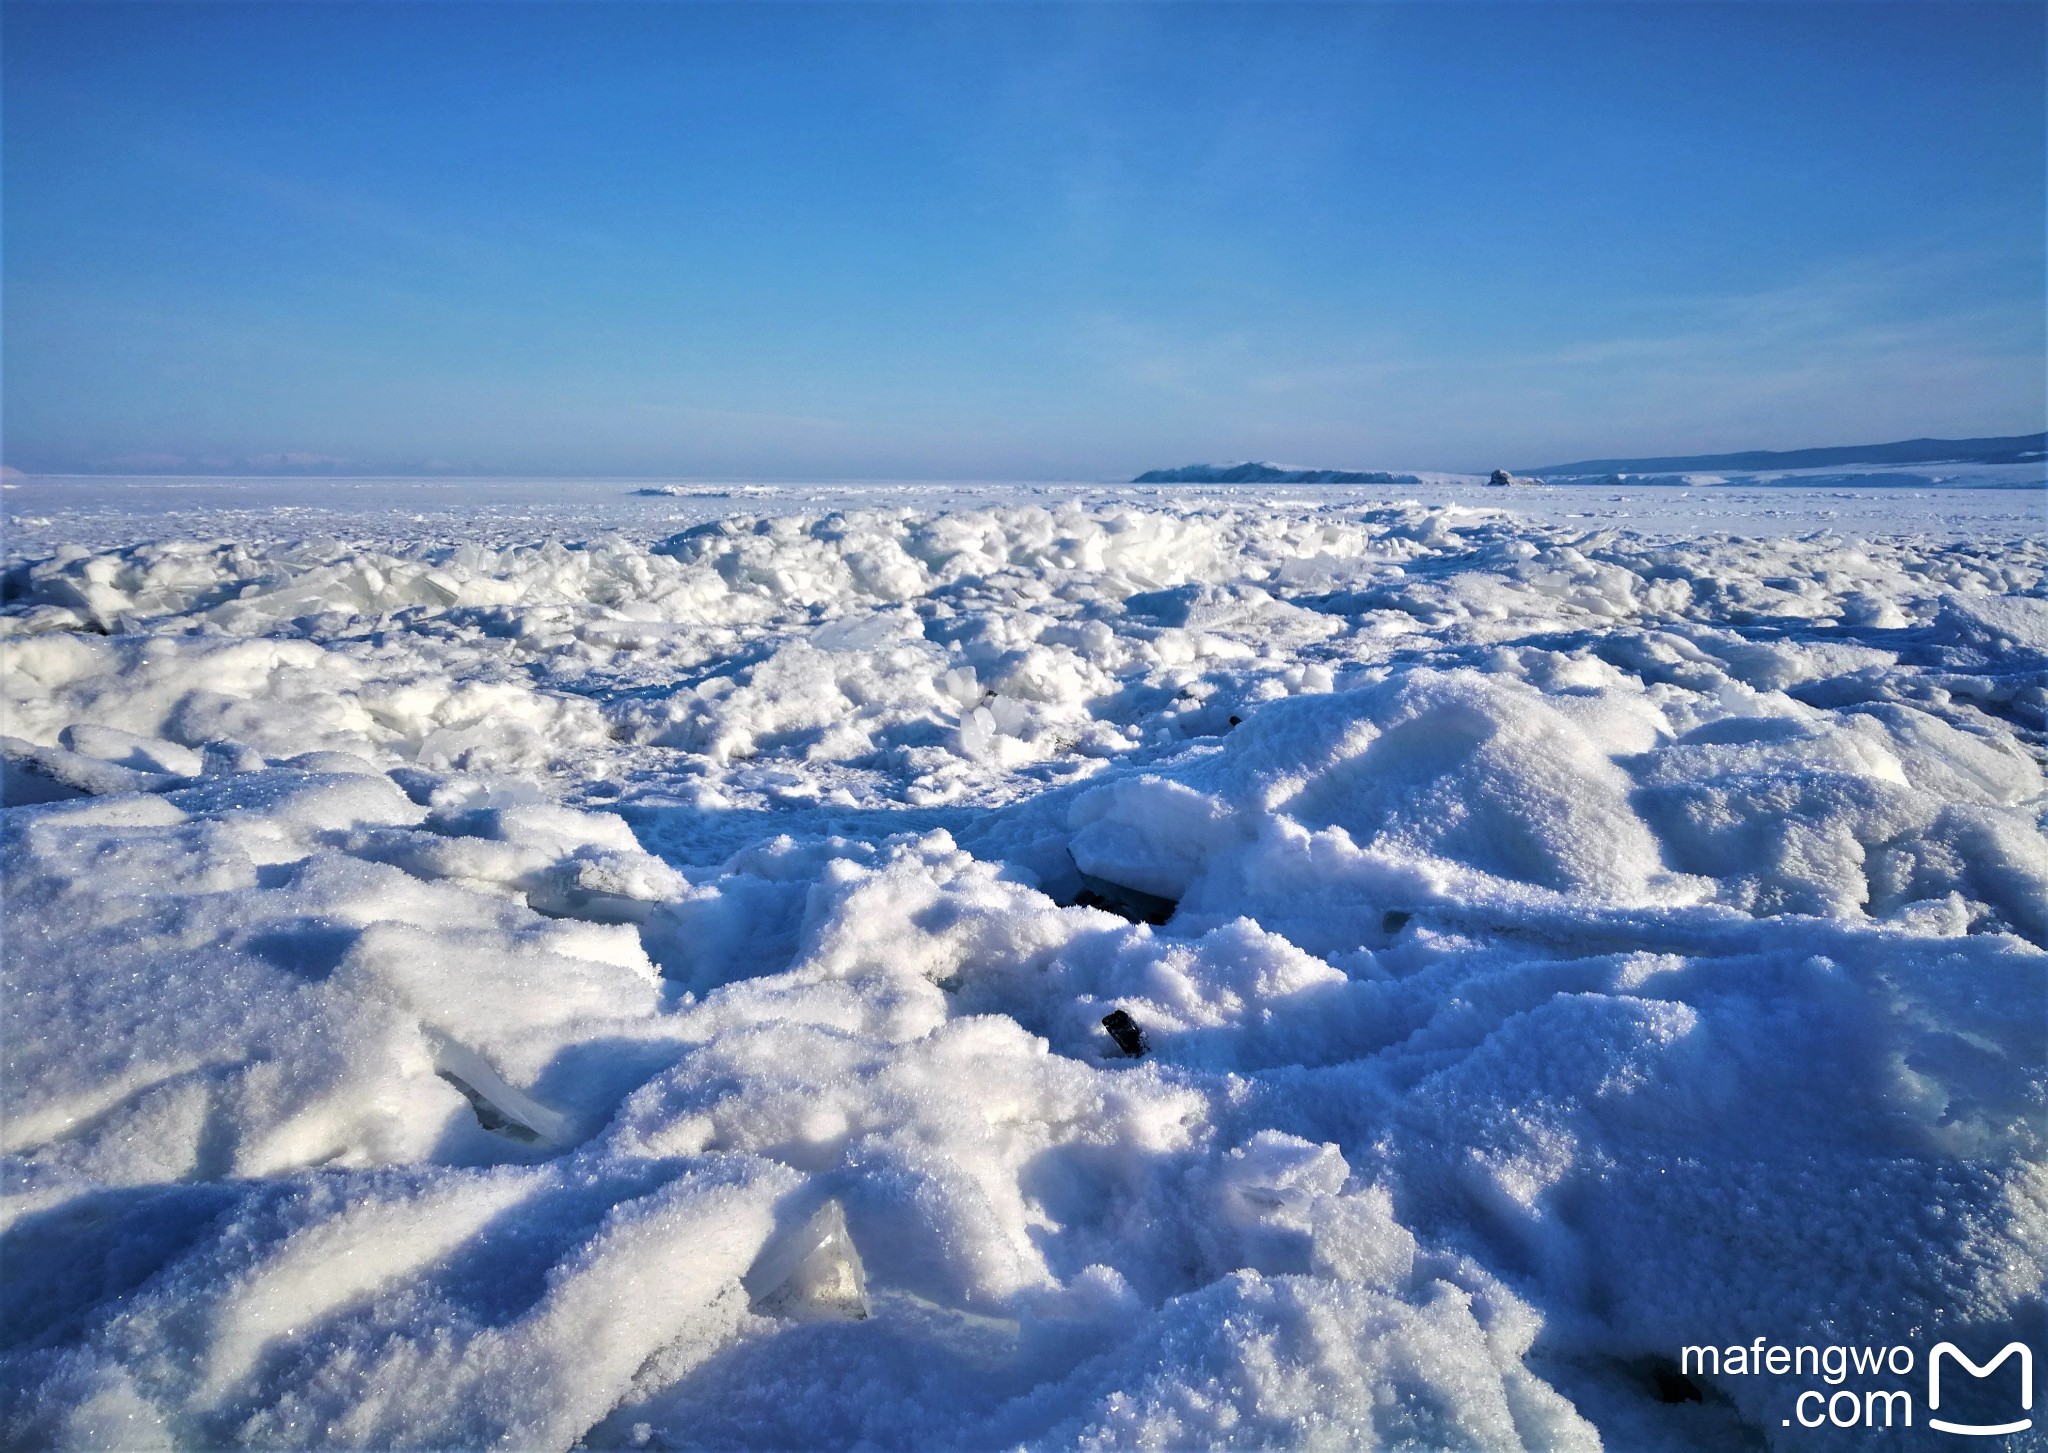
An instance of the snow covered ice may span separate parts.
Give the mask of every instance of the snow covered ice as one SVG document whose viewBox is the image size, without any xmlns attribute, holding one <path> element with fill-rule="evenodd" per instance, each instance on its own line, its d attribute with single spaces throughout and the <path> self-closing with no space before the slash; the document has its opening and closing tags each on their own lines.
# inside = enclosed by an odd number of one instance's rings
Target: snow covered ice
<svg viewBox="0 0 2048 1453">
<path fill-rule="evenodd" d="M 1065 490 L 617 494 L 578 534 L 517 511 L 263 513 L 204 499 L 159 516 L 65 513 L 54 488 L 11 525 L 0 648 L 5 698 L 5 1230 L 0 1246 L 0 1435 L 13 1447 L 1437 1447 L 1513 1449 L 1863 1446 L 1870 1434 L 1781 1427 L 1781 1390 L 1756 1377 L 1706 1378 L 1700 1401 L 1661 1402 L 1660 1371 L 1684 1344 L 2040 1341 L 2047 1246 L 2048 560 L 2036 497 L 1987 505 L 1720 496 L 1674 529 L 1615 520 L 1601 491 L 1461 505 L 1450 491 Z M 1101 1024 L 1121 1010 L 1146 1036 L 1134 1059 Z"/>
</svg>

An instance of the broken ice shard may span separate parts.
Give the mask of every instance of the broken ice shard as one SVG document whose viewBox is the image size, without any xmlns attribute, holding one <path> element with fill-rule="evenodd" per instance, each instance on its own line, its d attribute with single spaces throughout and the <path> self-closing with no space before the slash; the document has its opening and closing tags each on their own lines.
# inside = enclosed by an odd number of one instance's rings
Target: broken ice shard
<svg viewBox="0 0 2048 1453">
<path fill-rule="evenodd" d="M 438 1032 L 430 1030 L 425 1035 L 434 1055 L 436 1074 L 460 1092 L 470 1103 L 481 1128 L 528 1145 L 558 1145 L 565 1142 L 570 1125 L 569 1117 L 542 1104 L 510 1084 L 482 1057 Z"/>
<path fill-rule="evenodd" d="M 1143 1055 L 1149 1047 L 1143 1030 L 1126 1010 L 1118 1009 L 1102 1018 L 1101 1023 L 1124 1054 L 1135 1058 Z"/>
<path fill-rule="evenodd" d="M 798 1228 L 771 1239 L 742 1281 L 755 1311 L 764 1315 L 808 1320 L 828 1319 L 861 1320 L 870 1316 L 863 1263 L 851 1239 L 839 1200 L 828 1200 Z"/>
</svg>

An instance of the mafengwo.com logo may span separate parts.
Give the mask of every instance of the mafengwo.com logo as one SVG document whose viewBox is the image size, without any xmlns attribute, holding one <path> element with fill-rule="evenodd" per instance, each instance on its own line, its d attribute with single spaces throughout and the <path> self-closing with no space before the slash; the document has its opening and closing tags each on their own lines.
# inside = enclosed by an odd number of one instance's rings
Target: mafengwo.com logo
<svg viewBox="0 0 2048 1453">
<path fill-rule="evenodd" d="M 2024 1432 L 2033 1428 L 2034 1352 L 2025 1342 L 2010 1341 L 1980 1362 L 1951 1340 L 1937 1343 L 1922 1363 L 1912 1346 L 1784 1346 L 1758 1337 L 1748 1345 L 1682 1347 L 1679 1368 L 1686 1377 L 1730 1378 L 1763 1375 L 1815 1382 L 1792 1395 L 1784 1427 L 1863 1429 L 1919 1427 L 1962 1437 L 1990 1437 Z"/>
</svg>

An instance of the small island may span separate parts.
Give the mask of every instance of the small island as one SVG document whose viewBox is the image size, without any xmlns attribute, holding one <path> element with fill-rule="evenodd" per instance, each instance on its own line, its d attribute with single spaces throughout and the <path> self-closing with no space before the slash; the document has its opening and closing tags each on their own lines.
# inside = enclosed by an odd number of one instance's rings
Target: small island
<svg viewBox="0 0 2048 1453">
<path fill-rule="evenodd" d="M 1242 462 L 1226 464 L 1193 464 L 1177 468 L 1153 470 L 1140 474 L 1131 482 L 1139 484 L 1183 483 L 1221 484 L 1259 483 L 1367 484 L 1413 485 L 1423 483 L 1418 475 L 1381 471 L 1292 468 L 1264 462 Z"/>
</svg>

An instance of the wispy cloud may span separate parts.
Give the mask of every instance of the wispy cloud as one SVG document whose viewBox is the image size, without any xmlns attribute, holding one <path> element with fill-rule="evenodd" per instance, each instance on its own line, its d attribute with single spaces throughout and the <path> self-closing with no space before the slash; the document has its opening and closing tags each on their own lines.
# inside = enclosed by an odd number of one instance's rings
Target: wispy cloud
<svg viewBox="0 0 2048 1453">
<path fill-rule="evenodd" d="M 1805 357 L 1916 348 L 1942 338 L 1980 348 L 2003 337 L 2008 347 L 2040 344 L 2040 319 L 2022 319 L 2012 309 L 1983 306 L 1931 307 L 1930 300 L 1966 291 L 1959 286 L 1987 260 L 1967 253 L 1903 254 L 1855 259 L 1775 287 L 1739 293 L 1668 298 L 1656 309 L 1661 326 L 1635 333 L 1583 340 L 1532 359 L 1555 365 L 1656 362 L 1674 364 L 1724 358 Z"/>
<path fill-rule="evenodd" d="M 1076 346 L 1101 378 L 1151 395 L 1160 410 L 1232 455 L 1315 446 L 1345 450 L 1347 462 L 1468 463 L 1500 453 L 1528 465 L 1556 451 L 1648 453 L 1847 442 L 1928 432 L 1986 433 L 2038 427 L 2048 372 L 2039 315 L 1980 300 L 2000 295 L 1981 279 L 2009 259 L 1961 248 L 1872 255 L 1842 262 L 1766 288 L 1669 296 L 1634 305 L 1633 326 L 1565 332 L 1510 348 L 1469 336 L 1405 337 L 1386 329 L 1325 342 L 1279 320 L 1205 329 L 1187 320 L 1096 314 L 1081 320 Z"/>
</svg>

